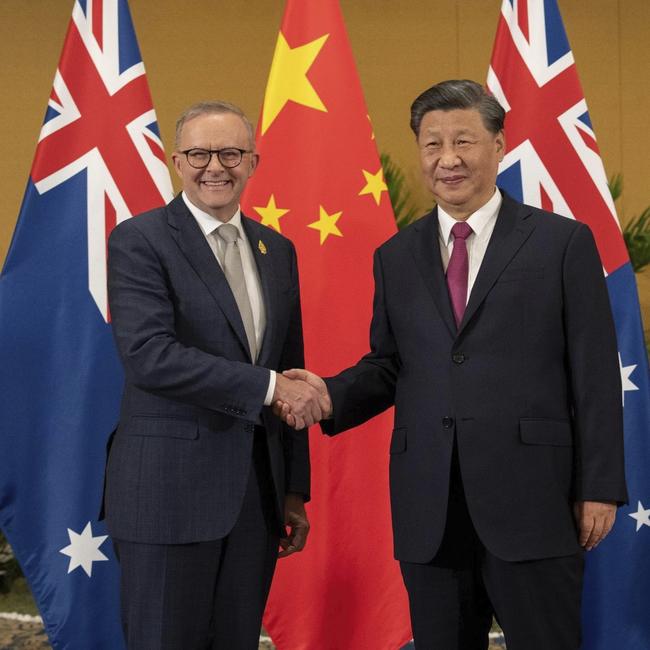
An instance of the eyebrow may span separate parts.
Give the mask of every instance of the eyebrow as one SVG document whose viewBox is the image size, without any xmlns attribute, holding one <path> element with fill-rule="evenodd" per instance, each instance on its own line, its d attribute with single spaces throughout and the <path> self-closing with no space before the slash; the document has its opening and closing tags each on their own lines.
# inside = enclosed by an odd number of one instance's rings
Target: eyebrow
<svg viewBox="0 0 650 650">
<path fill-rule="evenodd" d="M 478 135 L 470 129 L 463 129 L 456 132 L 452 135 L 455 137 L 466 135 L 470 135 L 475 137 Z M 440 131 L 431 129 L 426 129 L 420 133 L 425 136 L 440 136 Z"/>
</svg>

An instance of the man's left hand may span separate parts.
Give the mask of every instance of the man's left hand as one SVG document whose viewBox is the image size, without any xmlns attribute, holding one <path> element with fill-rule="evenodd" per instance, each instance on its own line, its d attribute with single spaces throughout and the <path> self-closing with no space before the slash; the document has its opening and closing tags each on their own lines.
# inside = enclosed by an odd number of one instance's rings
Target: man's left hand
<svg viewBox="0 0 650 650">
<path fill-rule="evenodd" d="M 574 504 L 574 514 L 578 528 L 580 545 L 588 551 L 592 550 L 597 544 L 603 540 L 613 527 L 617 508 L 616 504 L 612 502 L 579 501 Z"/>
<path fill-rule="evenodd" d="M 302 496 L 294 493 L 288 493 L 285 498 L 285 503 L 284 522 L 289 531 L 287 536 L 280 539 L 280 546 L 284 549 L 278 553 L 279 558 L 285 557 L 295 552 L 302 551 L 305 546 L 310 527 L 304 505 L 304 500 Z"/>
</svg>

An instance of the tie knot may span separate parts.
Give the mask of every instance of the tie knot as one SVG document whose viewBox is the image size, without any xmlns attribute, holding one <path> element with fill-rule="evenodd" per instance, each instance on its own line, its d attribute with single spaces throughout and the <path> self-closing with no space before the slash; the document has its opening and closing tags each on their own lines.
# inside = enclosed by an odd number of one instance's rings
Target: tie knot
<svg viewBox="0 0 650 650">
<path fill-rule="evenodd" d="M 465 240 L 473 231 L 471 227 L 465 222 L 458 222 L 452 227 L 451 232 L 455 239 L 460 239 Z"/>
<path fill-rule="evenodd" d="M 236 226 L 232 224 L 223 224 L 217 228 L 216 232 L 218 236 L 228 244 L 235 242 L 238 238 L 239 232 Z"/>
</svg>

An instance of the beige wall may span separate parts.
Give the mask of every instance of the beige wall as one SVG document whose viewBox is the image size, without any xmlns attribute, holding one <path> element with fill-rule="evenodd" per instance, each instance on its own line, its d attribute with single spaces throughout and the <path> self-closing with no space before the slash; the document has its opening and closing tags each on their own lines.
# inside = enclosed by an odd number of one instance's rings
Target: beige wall
<svg viewBox="0 0 650 650">
<path fill-rule="evenodd" d="M 447 78 L 464 77 L 485 81 L 501 0 L 340 0 L 380 151 L 388 151 L 406 171 L 420 207 L 430 204 L 427 195 L 420 189 L 414 147 L 408 127 L 408 108 L 413 98 L 431 83 Z M 164 141 L 169 152 L 175 116 L 189 103 L 202 98 L 226 98 L 242 105 L 253 121 L 257 120 L 284 5 L 283 0 L 130 0 L 130 5 Z M 608 175 L 621 171 L 624 175 L 625 191 L 618 208 L 623 221 L 650 204 L 650 125 L 647 118 L 650 107 L 650 2 L 646 0 L 559 0 Z M 0 106 L 1 152 L 0 165 L 0 260 L 4 259 L 16 219 L 72 7 L 72 0 L 0 0 L 0 79 L 4 100 Z M 640 281 L 643 303 L 650 303 L 650 277 L 647 273 Z"/>
</svg>

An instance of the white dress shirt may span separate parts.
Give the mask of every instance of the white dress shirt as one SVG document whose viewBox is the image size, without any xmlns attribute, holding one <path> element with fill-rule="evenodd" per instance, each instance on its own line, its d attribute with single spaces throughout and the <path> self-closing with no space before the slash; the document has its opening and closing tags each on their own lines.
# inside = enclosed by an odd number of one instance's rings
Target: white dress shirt
<svg viewBox="0 0 650 650">
<path fill-rule="evenodd" d="M 493 231 L 502 202 L 502 194 L 496 189 L 490 200 L 470 216 L 466 221 L 473 231 L 466 240 L 469 264 L 467 294 L 467 301 L 469 301 L 471 291 L 477 276 Z M 439 236 L 440 249 L 443 266 L 445 273 L 447 268 L 454 244 L 454 239 L 450 231 L 457 221 L 438 206 Z"/>
<path fill-rule="evenodd" d="M 261 347 L 266 327 L 266 315 L 260 279 L 250 243 L 243 229 L 241 213 L 240 207 L 227 223 L 235 226 L 239 234 L 237 242 L 240 252 L 246 287 L 251 305 L 257 346 L 258 351 Z M 195 219 L 220 266 L 225 252 L 225 242 L 217 235 L 216 231 L 223 223 L 194 205 L 183 192 L 182 197 L 186 205 Z M 271 404 L 276 382 L 276 372 L 270 369 L 270 377 L 269 384 L 264 402 L 265 406 Z"/>
</svg>

